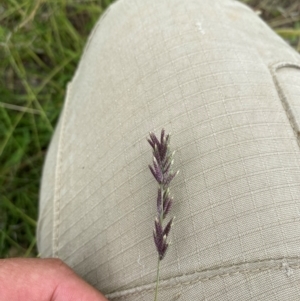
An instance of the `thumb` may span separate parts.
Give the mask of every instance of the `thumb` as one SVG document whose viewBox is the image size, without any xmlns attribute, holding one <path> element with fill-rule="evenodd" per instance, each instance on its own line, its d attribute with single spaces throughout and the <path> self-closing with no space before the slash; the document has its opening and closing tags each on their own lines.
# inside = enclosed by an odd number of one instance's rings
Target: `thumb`
<svg viewBox="0 0 300 301">
<path fill-rule="evenodd" d="M 60 259 L 28 259 L 16 258 L 14 259 L 8 259 L 0 260 L 0 301 L 21 301 L 25 300 L 40 301 L 107 301 L 103 295 L 83 280 L 65 264 Z"/>
</svg>

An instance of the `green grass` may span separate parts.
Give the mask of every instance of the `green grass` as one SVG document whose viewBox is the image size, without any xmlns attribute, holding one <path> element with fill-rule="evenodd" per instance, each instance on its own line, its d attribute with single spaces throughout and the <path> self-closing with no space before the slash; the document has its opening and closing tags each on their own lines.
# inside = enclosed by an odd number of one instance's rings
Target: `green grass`
<svg viewBox="0 0 300 301">
<path fill-rule="evenodd" d="M 7 0 L 1 2 L 0 7 L 0 148 L 0 258 L 20 256 L 31 257 L 37 255 L 35 236 L 39 190 L 42 166 L 47 148 L 63 103 L 66 85 L 73 75 L 88 35 L 98 18 L 112 0 L 95 1 L 91 0 L 72 1 L 62 0 Z M 245 0 L 246 3 L 261 12 L 261 16 L 276 30 L 285 37 L 292 46 L 300 51 L 300 18 L 296 1 L 261 1 Z"/>
<path fill-rule="evenodd" d="M 0 257 L 27 256 L 36 256 L 36 245 L 35 234 L 37 214 L 37 207 L 42 166 L 46 150 L 63 103 L 66 84 L 72 77 L 88 35 L 98 18 L 111 1 L 72 1 L 54 0 L 48 1 L 8 0 L 0 4 L 0 79 L 0 190 Z"/>
</svg>

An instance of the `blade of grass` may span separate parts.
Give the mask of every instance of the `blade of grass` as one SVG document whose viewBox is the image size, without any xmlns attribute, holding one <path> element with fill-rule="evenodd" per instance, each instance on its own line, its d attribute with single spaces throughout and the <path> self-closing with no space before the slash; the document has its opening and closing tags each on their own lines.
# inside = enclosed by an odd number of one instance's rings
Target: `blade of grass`
<svg viewBox="0 0 300 301">
<path fill-rule="evenodd" d="M 29 107 L 24 107 L 16 105 L 6 103 L 2 102 L 0 102 L 0 106 L 4 108 L 18 111 L 26 113 L 35 114 L 41 115 L 42 113 L 42 112 L 36 109 L 28 108 Z"/>
<path fill-rule="evenodd" d="M 6 240 L 13 246 L 20 250 L 25 251 L 25 249 L 12 239 L 5 231 L 1 230 L 0 231 L 3 235 L 4 236 L 4 240 Z"/>
<path fill-rule="evenodd" d="M 26 78 L 26 72 L 21 59 L 20 58 L 18 52 L 15 52 L 14 54 L 18 62 L 18 64 L 16 61 L 8 46 L 6 48 L 8 52 L 9 60 L 12 66 L 16 73 L 19 77 L 24 87 L 25 88 L 29 98 L 27 104 L 28 106 L 34 101 L 37 106 L 42 113 L 42 117 L 43 117 L 51 133 L 53 130 L 53 128 L 43 108 L 40 104 Z"/>
<path fill-rule="evenodd" d="M 34 7 L 29 15 L 18 25 L 18 29 L 22 28 L 23 27 L 35 17 L 36 13 L 40 6 L 42 2 L 42 0 L 36 0 L 35 6 Z"/>
<path fill-rule="evenodd" d="M 2 196 L 2 201 L 5 206 L 13 213 L 11 214 L 17 215 L 21 218 L 26 222 L 31 225 L 31 226 L 36 227 L 37 224 L 35 220 L 34 220 L 26 214 L 16 206 L 4 196 Z"/>
<path fill-rule="evenodd" d="M 32 251 L 36 244 L 36 238 L 34 238 L 31 242 L 31 243 L 27 249 L 24 255 L 24 257 L 28 257 L 30 256 Z"/>
<path fill-rule="evenodd" d="M 284 28 L 279 28 L 281 29 L 276 29 L 276 33 L 282 36 L 287 37 L 296 37 L 300 36 L 300 29 Z"/>
<path fill-rule="evenodd" d="M 77 54 L 74 55 L 69 57 L 65 59 L 62 63 L 54 68 L 44 79 L 37 89 L 36 88 L 35 94 L 38 95 L 53 78 L 56 74 L 57 74 L 67 65 L 72 61 L 77 58 Z"/>
</svg>

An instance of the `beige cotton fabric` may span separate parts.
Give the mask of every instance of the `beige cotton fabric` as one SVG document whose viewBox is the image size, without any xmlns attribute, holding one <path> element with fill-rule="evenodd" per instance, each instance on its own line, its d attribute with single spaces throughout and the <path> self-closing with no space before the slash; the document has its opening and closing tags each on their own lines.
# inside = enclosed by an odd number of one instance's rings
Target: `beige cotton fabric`
<svg viewBox="0 0 300 301">
<path fill-rule="evenodd" d="M 60 257 L 81 276 L 112 300 L 148 301 L 154 298 L 157 258 L 152 235 L 156 206 L 157 185 L 148 168 L 151 161 L 151 149 L 146 140 L 149 130 L 159 134 L 161 127 L 172 133 L 171 146 L 176 151 L 174 168 L 181 171 L 171 187 L 175 199 L 172 214 L 177 217 L 170 235 L 172 244 L 161 266 L 161 281 L 159 300 L 268 301 L 300 300 L 300 165 L 299 137 L 300 107 L 300 57 L 247 7 L 236 1 L 226 0 L 120 0 L 111 6 L 95 27 L 86 47 L 75 76 L 69 85 L 64 107 L 47 155 L 42 181 L 38 229 L 38 246 L 41 257 Z"/>
</svg>

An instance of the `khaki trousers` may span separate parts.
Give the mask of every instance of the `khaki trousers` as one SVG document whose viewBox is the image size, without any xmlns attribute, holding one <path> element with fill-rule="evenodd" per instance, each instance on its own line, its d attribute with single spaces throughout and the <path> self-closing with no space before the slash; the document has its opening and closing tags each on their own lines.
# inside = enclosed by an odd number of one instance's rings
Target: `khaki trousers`
<svg viewBox="0 0 300 301">
<path fill-rule="evenodd" d="M 181 171 L 170 187 L 175 200 L 170 216 L 177 216 L 170 236 L 172 244 L 161 264 L 159 300 L 264 301 L 285 301 L 300 300 L 300 159 L 299 142 L 300 108 L 300 56 L 259 19 L 253 11 L 234 0 L 119 0 L 109 8 L 93 30 L 73 80 L 69 84 L 65 103 L 48 152 L 43 174 L 40 201 L 38 231 L 38 248 L 42 257 L 59 257 L 87 281 L 103 292 L 111 300 L 153 300 L 156 278 L 157 256 L 152 235 L 156 210 L 157 185 L 148 168 L 152 160 L 151 148 L 146 140 L 149 130 L 159 134 L 162 127 L 172 133 L 171 148 L 176 150 L 174 168 Z"/>
</svg>

